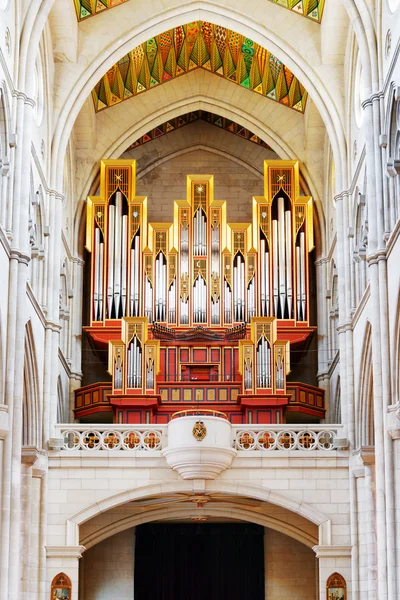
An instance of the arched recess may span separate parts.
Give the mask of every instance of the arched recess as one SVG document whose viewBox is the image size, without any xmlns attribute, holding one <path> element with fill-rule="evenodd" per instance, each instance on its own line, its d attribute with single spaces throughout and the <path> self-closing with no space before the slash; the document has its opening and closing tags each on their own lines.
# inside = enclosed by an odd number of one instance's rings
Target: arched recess
<svg viewBox="0 0 400 600">
<path fill-rule="evenodd" d="M 334 405 L 332 415 L 333 413 L 333 423 L 340 424 L 342 423 L 341 412 L 341 384 L 340 375 L 338 375 L 336 383 L 336 387 L 334 399 Z"/>
<path fill-rule="evenodd" d="M 217 507 L 206 509 L 194 509 L 191 507 L 176 507 L 173 509 L 161 509 L 149 511 L 144 514 L 139 514 L 120 518 L 118 522 L 104 527 L 81 538 L 80 543 L 87 550 L 95 545 L 116 534 L 141 524 L 155 521 L 168 520 L 185 520 L 189 521 L 194 516 L 199 517 L 204 516 L 216 518 L 225 518 L 254 523 L 280 532 L 296 540 L 311 549 L 318 543 L 318 536 L 303 531 L 299 528 L 287 523 L 283 520 L 232 505 L 233 506 Z"/>
<path fill-rule="evenodd" d="M 0 404 L 4 404 L 4 390 L 5 376 L 4 378 L 5 373 L 4 366 L 5 368 L 4 359 L 5 357 L 3 351 L 3 331 L 2 314 L 0 308 Z"/>
<path fill-rule="evenodd" d="M 285 525 L 278 519 L 269 519 L 269 524 L 264 525 L 271 527 L 274 523 L 274 528 L 283 531 L 310 546 L 317 538 L 319 544 L 330 543 L 331 535 L 331 521 L 329 517 L 306 503 L 284 494 L 267 488 L 226 481 L 206 481 L 204 488 L 200 491 L 205 494 L 213 494 L 220 493 L 239 498 L 245 498 L 255 500 L 281 508 L 289 514 L 299 517 L 305 525 L 302 529 L 298 527 L 289 527 L 284 531 Z M 121 492 L 106 498 L 84 508 L 68 518 L 66 525 L 67 537 L 67 545 L 76 545 L 82 542 L 82 526 L 91 522 L 98 516 L 113 509 L 139 500 L 143 500 L 156 496 L 165 496 L 169 494 L 194 494 L 199 492 L 195 481 L 183 480 L 150 485 Z M 225 512 L 225 516 L 233 516 L 233 511 L 237 511 L 237 519 L 241 513 L 241 519 L 256 522 L 261 514 L 259 510 L 237 505 L 232 504 L 227 506 L 218 505 L 211 511 L 216 514 L 220 510 Z M 96 535 L 92 529 L 91 537 L 85 541 L 93 545 L 116 532 L 112 526 L 104 530 L 104 523 Z M 127 521 L 121 530 L 133 526 L 132 521 Z M 144 513 L 139 511 L 138 522 L 143 522 Z M 161 516 L 153 510 L 152 520 Z M 165 516 L 169 513 L 167 508 L 161 510 Z M 205 510 L 208 515 L 211 509 L 209 504 Z M 193 504 L 190 509 L 193 514 Z"/>
<path fill-rule="evenodd" d="M 300 49 L 296 50 L 288 44 L 287 37 L 280 37 L 276 30 L 271 29 L 266 19 L 267 27 L 254 19 L 247 18 L 243 13 L 236 14 L 232 6 L 228 10 L 218 5 L 211 6 L 200 4 L 194 12 L 192 5 L 181 5 L 179 16 L 175 10 L 166 9 L 160 20 L 151 15 L 151 20 L 144 17 L 140 25 L 121 35 L 95 56 L 84 73 L 80 74 L 75 83 L 71 83 L 68 96 L 59 104 L 63 107 L 59 117 L 54 139 L 53 148 L 52 171 L 57 179 L 54 183 L 55 187 L 60 187 L 61 183 L 58 179 L 65 149 L 74 123 L 79 112 L 94 86 L 104 73 L 125 54 L 137 45 L 158 34 L 177 25 L 182 25 L 193 20 L 201 19 L 239 32 L 269 50 L 287 65 L 306 87 L 314 101 L 328 131 L 334 153 L 338 176 L 341 179 L 346 153 L 342 123 L 338 108 L 332 98 L 329 89 L 312 66 L 312 62 L 302 56 Z"/>
<path fill-rule="evenodd" d="M 8 201 L 10 181 L 9 175 L 10 171 L 9 140 L 9 129 L 11 125 L 7 91 L 6 86 L 4 82 L 0 82 L 0 222 L 6 230 L 7 226 L 7 218 L 12 208 L 8 206 Z"/>
<path fill-rule="evenodd" d="M 36 357 L 36 352 L 31 322 L 29 321 L 26 326 L 25 331 L 24 371 L 24 379 L 22 409 L 22 444 L 25 446 L 33 446 L 39 448 L 42 446 L 42 434 L 41 411 L 39 400 L 38 379 L 38 375 Z"/>
<path fill-rule="evenodd" d="M 208 97 L 204 95 L 198 95 L 188 99 L 183 96 L 178 101 L 169 103 L 166 109 L 164 105 L 158 111 L 151 103 L 151 110 L 147 107 L 147 115 L 139 122 L 135 121 L 133 126 L 126 129 L 126 114 L 123 126 L 114 139 L 107 145 L 97 150 L 97 155 L 93 161 L 93 148 L 88 153 L 91 167 L 84 176 L 84 182 L 78 193 L 78 198 L 84 198 L 95 189 L 99 170 L 99 161 L 103 158 L 119 158 L 124 151 L 135 141 L 150 130 L 169 120 L 191 111 L 202 110 L 213 112 L 233 121 L 250 130 L 272 147 L 281 159 L 302 159 L 300 147 L 294 147 L 267 124 L 253 115 L 241 111 L 234 105 L 219 97 Z M 301 161 L 301 185 L 304 190 L 312 195 L 315 203 L 316 243 L 318 241 L 317 256 L 325 250 L 325 228 L 320 224 L 324 222 L 324 212 L 320 196 L 306 165 Z M 80 225 L 84 216 L 84 202 L 82 199 L 76 206 L 74 221 L 74 244 L 78 254 L 81 255 L 81 246 L 79 242 Z M 280 119 L 284 119 L 288 109 L 273 102 L 277 107 Z M 123 104 L 109 109 L 117 120 L 117 111 L 124 111 Z M 242 94 L 249 91 L 238 88 Z M 142 95 L 151 94 L 154 90 L 150 90 Z M 101 140 L 110 139 L 102 134 Z M 217 77 L 204 72 L 212 78 Z M 302 116 L 296 114 L 293 118 L 297 118 Z M 171 87 L 174 82 L 168 83 Z"/>
<path fill-rule="evenodd" d="M 400 214 L 400 179 L 399 175 L 400 171 L 400 103 L 396 100 L 397 88 L 394 82 L 391 85 L 387 109 L 386 131 L 388 143 L 387 148 L 387 174 L 389 178 L 388 183 L 388 192 L 389 199 L 388 214 L 385 215 L 385 222 L 386 230 L 391 231 L 395 225 Z"/>
<path fill-rule="evenodd" d="M 395 320 L 394 334 L 393 343 L 393 367 L 392 371 L 393 375 L 392 387 L 393 393 L 392 404 L 398 404 L 400 401 L 400 294 L 397 303 L 397 312 Z"/>
<path fill-rule="evenodd" d="M 57 423 L 64 423 L 66 420 L 64 406 L 65 408 L 64 397 L 63 387 L 62 384 L 61 377 L 59 375 L 57 382 Z"/>
<path fill-rule="evenodd" d="M 368 322 L 365 330 L 361 363 L 359 393 L 359 404 L 358 411 L 360 416 L 357 434 L 357 446 L 374 446 L 374 414 L 373 391 L 373 374 L 372 351 L 372 328 L 370 323 Z"/>
</svg>

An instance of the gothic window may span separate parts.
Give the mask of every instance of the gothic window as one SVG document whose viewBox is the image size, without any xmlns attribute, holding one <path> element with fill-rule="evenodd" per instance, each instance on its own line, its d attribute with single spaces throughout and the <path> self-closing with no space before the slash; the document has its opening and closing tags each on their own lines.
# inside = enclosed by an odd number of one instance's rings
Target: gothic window
<svg viewBox="0 0 400 600">
<path fill-rule="evenodd" d="M 60 348 L 67 360 L 70 356 L 69 340 L 70 320 L 70 307 L 69 288 L 68 283 L 69 279 L 66 259 L 65 259 L 62 266 L 62 270 L 60 278 L 59 299 L 59 314 L 61 327 Z"/>
<path fill-rule="evenodd" d="M 7 226 L 7 213 L 10 209 L 7 205 L 7 196 L 9 181 L 10 169 L 10 165 L 8 153 L 8 122 L 6 110 L 6 98 L 4 89 L 0 88 L 0 222 L 6 230 Z"/>
<path fill-rule="evenodd" d="M 360 388 L 359 393 L 359 400 L 360 404 L 359 408 L 360 418 L 359 422 L 358 441 L 358 446 L 370 446 L 374 445 L 374 408 L 373 403 L 374 399 L 373 394 L 373 375 L 372 354 L 371 335 L 372 331 L 371 326 L 368 322 L 366 330 L 363 347 L 363 355 L 361 363 Z"/>
<path fill-rule="evenodd" d="M 385 216 L 385 221 L 386 229 L 392 231 L 400 215 L 400 179 L 399 175 L 400 171 L 400 103 L 396 100 L 393 91 L 389 113 L 390 114 L 388 126 L 387 161 L 387 174 L 389 178 L 388 189 L 389 190 L 388 209 L 389 214 Z"/>
<path fill-rule="evenodd" d="M 346 583 L 344 578 L 338 573 L 334 573 L 327 579 L 327 600 L 346 600 Z"/>
<path fill-rule="evenodd" d="M 356 191 L 355 223 L 355 230 L 353 240 L 353 255 L 354 289 L 354 300 L 353 305 L 355 309 L 360 301 L 367 284 L 367 277 L 366 258 L 368 242 L 368 226 L 366 200 L 364 195 Z"/>
<path fill-rule="evenodd" d="M 37 382 L 38 378 L 35 357 L 36 356 L 32 330 L 30 321 L 26 326 L 25 341 L 24 366 L 24 379 L 22 409 L 22 444 L 28 446 L 41 446 L 40 410 L 38 398 Z"/>
<path fill-rule="evenodd" d="M 60 573 L 53 579 L 51 587 L 51 593 L 50 600 L 71 600 L 71 591 L 72 587 L 71 585 L 71 581 L 68 576 L 63 573 Z"/>
<path fill-rule="evenodd" d="M 338 278 L 337 273 L 336 266 L 334 262 L 332 262 L 331 269 L 331 294 L 329 312 L 330 328 L 329 326 L 330 333 L 329 338 L 330 342 L 329 346 L 330 350 L 330 362 L 334 359 L 338 350 L 338 337 L 337 330 L 339 313 L 338 294 Z"/>
<path fill-rule="evenodd" d="M 44 259 L 45 255 L 44 242 L 43 213 L 42 215 L 43 205 L 43 195 L 41 185 L 34 192 L 33 180 L 31 176 L 31 195 L 29 209 L 29 238 L 31 250 L 31 260 L 29 276 L 30 285 L 39 303 L 43 304 L 42 294 L 44 274 Z"/>
</svg>

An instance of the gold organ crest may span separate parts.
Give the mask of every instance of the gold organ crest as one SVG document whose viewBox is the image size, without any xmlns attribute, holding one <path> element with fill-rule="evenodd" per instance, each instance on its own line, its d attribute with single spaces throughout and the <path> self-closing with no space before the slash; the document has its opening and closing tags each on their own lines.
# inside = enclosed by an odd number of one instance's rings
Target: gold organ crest
<svg viewBox="0 0 400 600">
<path fill-rule="evenodd" d="M 207 429 L 203 421 L 196 421 L 193 427 L 192 432 L 193 436 L 197 441 L 201 441 L 206 437 L 207 433 Z"/>
</svg>

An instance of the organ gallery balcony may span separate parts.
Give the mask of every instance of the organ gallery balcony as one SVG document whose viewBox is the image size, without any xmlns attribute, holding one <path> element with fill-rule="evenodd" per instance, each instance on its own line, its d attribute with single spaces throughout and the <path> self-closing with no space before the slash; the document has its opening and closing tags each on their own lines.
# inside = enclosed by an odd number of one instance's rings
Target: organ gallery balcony
<svg viewBox="0 0 400 600">
<path fill-rule="evenodd" d="M 103 382 L 85 386 L 75 391 L 75 417 L 83 423 L 112 423 L 115 411 L 120 417 L 117 422 L 132 423 L 167 424 L 174 413 L 185 408 L 204 408 L 223 411 L 227 413 L 232 424 L 257 423 L 317 423 L 325 416 L 324 390 L 301 382 L 287 383 L 286 393 L 273 396 L 251 395 L 241 393 L 241 379 L 233 377 L 226 380 L 206 380 L 199 377 L 184 379 L 170 375 L 167 380 L 157 382 L 157 394 L 144 396 L 140 395 L 135 396 L 113 395 L 111 382 Z"/>
</svg>

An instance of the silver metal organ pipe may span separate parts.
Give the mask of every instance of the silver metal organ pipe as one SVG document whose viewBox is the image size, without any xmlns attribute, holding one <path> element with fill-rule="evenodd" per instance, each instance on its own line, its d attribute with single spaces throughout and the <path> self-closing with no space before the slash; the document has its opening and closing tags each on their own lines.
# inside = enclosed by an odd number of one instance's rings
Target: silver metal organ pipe
<svg viewBox="0 0 400 600">
<path fill-rule="evenodd" d="M 122 316 L 126 316 L 126 303 L 127 289 L 126 291 L 127 283 L 127 217 L 125 214 L 122 218 L 122 250 L 121 273 L 121 290 Z"/>
<path fill-rule="evenodd" d="M 225 319 L 227 323 L 232 323 L 232 292 L 227 282 L 225 282 L 225 292 L 226 296 L 225 305 Z"/>
<path fill-rule="evenodd" d="M 134 237 L 135 259 L 135 296 L 134 300 L 135 306 L 135 316 L 139 316 L 139 283 L 140 279 L 139 276 L 140 270 L 139 264 L 140 266 L 140 238 L 138 234 Z"/>
<path fill-rule="evenodd" d="M 261 311 L 261 316 L 266 316 L 266 294 L 265 292 L 266 288 L 265 265 L 265 240 L 261 238 L 260 243 L 260 271 L 261 305 L 260 307 Z"/>
<path fill-rule="evenodd" d="M 274 316 L 277 317 L 278 311 L 278 224 L 276 220 L 272 220 L 273 244 L 273 287 L 274 309 Z"/>
<path fill-rule="evenodd" d="M 131 351 L 130 347 L 128 347 L 127 358 L 127 366 L 128 364 L 127 373 L 127 386 L 128 388 L 132 387 L 131 384 Z"/>
<path fill-rule="evenodd" d="M 203 211 L 203 255 L 205 256 L 207 253 L 207 225 L 206 216 Z"/>
<path fill-rule="evenodd" d="M 284 318 L 285 313 L 286 295 L 286 279 L 285 274 L 286 270 L 285 259 L 285 226 L 284 203 L 284 198 L 279 196 L 278 201 L 278 240 L 279 262 L 279 293 L 281 313 L 281 318 Z"/>
<path fill-rule="evenodd" d="M 141 347 L 138 343 L 137 355 L 138 353 L 138 357 L 137 376 L 137 386 L 139 389 L 142 385 L 142 356 Z"/>
<path fill-rule="evenodd" d="M 300 231 L 300 267 L 301 289 L 301 298 L 302 320 L 304 321 L 306 318 L 306 284 L 305 261 L 305 233 Z"/>
<path fill-rule="evenodd" d="M 99 293 L 99 270 L 100 266 L 99 262 L 100 258 L 100 231 L 97 226 L 95 229 L 95 249 L 94 258 L 95 262 L 94 285 L 93 302 L 94 300 L 93 312 L 93 316 L 94 320 L 98 320 L 98 315 Z"/>
<path fill-rule="evenodd" d="M 260 388 L 261 386 L 261 368 L 260 349 L 260 343 L 257 348 L 256 354 L 257 372 L 257 387 Z"/>
<path fill-rule="evenodd" d="M 162 292 L 162 320 L 166 322 L 166 302 L 167 280 L 167 264 L 164 255 L 162 255 L 162 277 L 163 283 Z"/>
<path fill-rule="evenodd" d="M 132 316 L 136 316 L 134 310 L 134 305 L 135 283 L 135 253 L 134 249 L 131 248 L 130 252 L 131 256 L 130 274 L 130 315 Z"/>
<path fill-rule="evenodd" d="M 265 337 L 261 338 L 261 387 L 266 387 L 266 378 L 265 359 L 266 359 L 265 352 Z"/>
<path fill-rule="evenodd" d="M 240 259 L 239 261 L 240 271 L 240 307 L 239 320 L 244 322 L 245 318 L 245 261 Z"/>
<path fill-rule="evenodd" d="M 114 284 L 114 239 L 115 217 L 115 205 L 109 205 L 108 214 L 109 218 L 108 223 L 108 276 L 107 291 L 108 301 L 107 305 L 108 313 L 108 318 L 111 318 L 112 308 L 113 304 Z"/>
<path fill-rule="evenodd" d="M 103 293 L 104 271 L 104 244 L 105 243 L 101 242 L 99 248 L 99 280 L 98 291 L 99 305 L 98 303 L 99 311 L 99 320 L 103 320 Z"/>
<path fill-rule="evenodd" d="M 115 252 L 114 282 L 114 302 L 115 318 L 119 318 L 121 295 L 121 242 L 122 220 L 122 196 L 120 191 L 116 191 L 115 225 L 115 232 L 114 236 Z"/>
<path fill-rule="evenodd" d="M 169 323 L 174 323 L 175 321 L 175 290 L 176 286 L 175 283 L 175 279 L 171 284 L 168 294 L 168 299 L 169 319 Z"/>
<path fill-rule="evenodd" d="M 301 321 L 301 285 L 300 262 L 300 247 L 296 245 L 296 286 L 297 314 L 297 320 Z"/>
<path fill-rule="evenodd" d="M 148 319 L 151 323 L 153 319 L 152 316 L 153 294 L 153 292 L 152 287 L 150 282 L 146 276 L 145 285 L 145 315 Z"/>
<path fill-rule="evenodd" d="M 271 387 L 271 349 L 269 346 L 268 342 L 266 340 L 266 387 Z"/>
<path fill-rule="evenodd" d="M 236 322 L 237 320 L 237 288 L 238 290 L 237 281 L 237 261 L 235 258 L 233 269 L 233 302 L 234 312 L 233 317 Z"/>
<path fill-rule="evenodd" d="M 286 258 L 286 290 L 287 296 L 288 318 L 290 319 L 292 315 L 292 303 L 293 299 L 292 280 L 292 242 L 291 219 L 291 211 L 285 211 L 285 224 L 286 242 L 285 246 Z"/>
<path fill-rule="evenodd" d="M 269 252 L 265 252 L 265 283 L 266 305 L 266 311 L 265 316 L 269 316 L 270 314 L 270 273 Z"/>
</svg>

